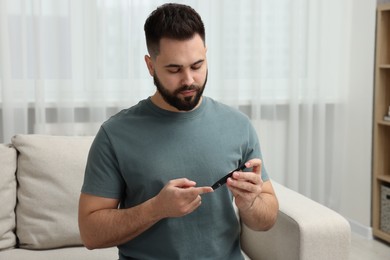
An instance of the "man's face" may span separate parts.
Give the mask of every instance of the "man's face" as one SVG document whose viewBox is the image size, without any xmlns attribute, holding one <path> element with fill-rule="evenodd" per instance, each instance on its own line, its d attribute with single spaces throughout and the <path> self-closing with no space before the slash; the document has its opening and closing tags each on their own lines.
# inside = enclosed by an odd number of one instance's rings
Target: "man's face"
<svg viewBox="0 0 390 260">
<path fill-rule="evenodd" d="M 180 111 L 190 111 L 198 105 L 203 93 L 207 80 L 207 73 L 206 78 L 202 86 L 196 85 L 195 84 L 189 85 L 184 85 L 177 89 L 171 92 L 163 85 L 155 73 L 153 77 L 154 79 L 154 83 L 159 93 L 162 97 L 166 103 Z"/>
<path fill-rule="evenodd" d="M 160 40 L 160 52 L 154 60 L 146 55 L 145 59 L 148 66 L 149 72 L 153 77 L 157 90 L 156 94 L 152 97 L 152 101 L 162 108 L 173 111 L 189 111 L 195 108 L 200 102 L 207 80 L 207 72 L 206 49 L 200 36 L 196 35 L 188 40 L 181 41 L 164 38 Z"/>
</svg>

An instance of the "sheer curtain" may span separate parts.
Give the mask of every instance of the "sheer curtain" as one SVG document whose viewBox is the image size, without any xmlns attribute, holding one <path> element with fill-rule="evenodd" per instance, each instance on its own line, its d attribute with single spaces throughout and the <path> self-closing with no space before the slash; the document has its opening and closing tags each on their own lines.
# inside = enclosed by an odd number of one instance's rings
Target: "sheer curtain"
<svg viewBox="0 0 390 260">
<path fill-rule="evenodd" d="M 337 209 L 337 200 L 340 189 L 335 179 L 340 177 L 343 161 L 337 145 L 345 136 L 345 109 L 348 105 L 346 79 L 349 39 L 350 8 L 351 0 L 280 0 L 202 1 L 176 1 L 191 5 L 200 13 L 205 22 L 209 64 L 209 81 L 205 94 L 248 113 L 258 131 L 267 168 L 272 178 L 322 203 Z M 143 24 L 150 11 L 166 1 L 124 0 L 33 0 L 0 0 L 0 142 L 9 142 L 12 135 L 19 133 L 53 134 L 60 135 L 94 135 L 101 123 L 113 114 L 136 103 L 154 92 L 154 86 L 145 66 L 143 57 L 146 53 L 143 30 Z"/>
</svg>

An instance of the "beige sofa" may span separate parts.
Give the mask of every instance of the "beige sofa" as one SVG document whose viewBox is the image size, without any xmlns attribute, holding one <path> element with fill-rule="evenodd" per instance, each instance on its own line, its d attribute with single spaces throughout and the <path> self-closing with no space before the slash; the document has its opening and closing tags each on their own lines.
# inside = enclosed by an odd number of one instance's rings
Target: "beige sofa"
<svg viewBox="0 0 390 260">
<path fill-rule="evenodd" d="M 11 144 L 0 144 L 0 260 L 13 259 L 45 260 L 78 259 L 117 259 L 117 249 L 113 248 L 94 250 L 90 251 L 83 247 L 78 231 L 77 216 L 78 199 L 83 178 L 83 173 L 88 151 L 94 137 L 68 137 L 33 135 L 18 135 L 12 138 Z M 242 247 L 251 259 L 269 259 L 273 260 L 282 259 L 311 259 L 348 259 L 350 240 L 350 228 L 348 222 L 337 213 L 274 182 L 275 189 L 280 202 L 280 211 L 276 225 L 269 232 L 254 232 L 243 226 L 242 231 Z"/>
</svg>

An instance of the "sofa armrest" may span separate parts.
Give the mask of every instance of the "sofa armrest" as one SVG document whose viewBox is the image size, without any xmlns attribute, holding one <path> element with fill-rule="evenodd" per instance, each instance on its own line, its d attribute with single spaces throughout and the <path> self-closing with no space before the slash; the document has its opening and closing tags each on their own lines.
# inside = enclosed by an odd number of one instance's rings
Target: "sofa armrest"
<svg viewBox="0 0 390 260">
<path fill-rule="evenodd" d="M 279 212 L 276 224 L 269 231 L 263 232 L 256 232 L 251 230 L 244 225 L 242 227 L 241 241 L 243 250 L 252 260 L 265 259 L 270 259 L 279 260 L 290 259 L 309 260 L 314 259 L 318 260 L 325 259 L 348 259 L 350 246 L 350 236 L 351 234 L 349 222 L 339 214 L 332 210 L 308 198 L 277 183 L 272 182 L 279 201 Z"/>
</svg>

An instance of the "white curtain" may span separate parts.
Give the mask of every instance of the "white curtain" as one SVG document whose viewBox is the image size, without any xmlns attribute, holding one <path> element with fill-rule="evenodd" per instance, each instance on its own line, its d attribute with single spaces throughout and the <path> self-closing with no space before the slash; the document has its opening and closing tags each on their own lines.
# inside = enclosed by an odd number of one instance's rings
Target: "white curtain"
<svg viewBox="0 0 390 260">
<path fill-rule="evenodd" d="M 241 110 L 249 115 L 259 133 L 265 164 L 272 178 L 328 206 L 337 209 L 340 190 L 337 180 L 342 175 L 343 161 L 339 146 L 345 135 L 345 110 L 348 106 L 346 76 L 348 69 L 348 55 L 351 0 L 241 0 L 177 1 L 191 5 L 200 13 L 205 22 L 209 64 L 209 80 L 205 94 Z M 94 135 L 101 123 L 113 114 L 136 103 L 154 92 L 153 82 L 147 72 L 143 57 L 146 53 L 143 24 L 148 14 L 157 6 L 167 1 L 125 0 L 0 0 L 0 142 L 9 142 L 12 135 L 19 133 L 53 134 L 60 135 Z"/>
</svg>

